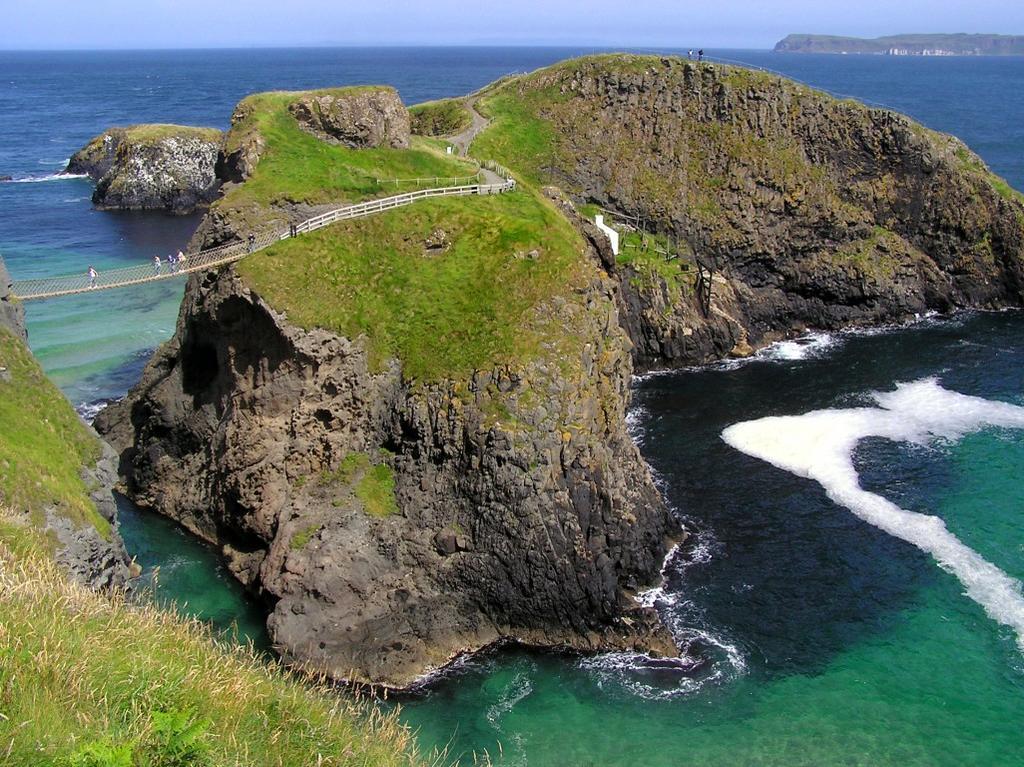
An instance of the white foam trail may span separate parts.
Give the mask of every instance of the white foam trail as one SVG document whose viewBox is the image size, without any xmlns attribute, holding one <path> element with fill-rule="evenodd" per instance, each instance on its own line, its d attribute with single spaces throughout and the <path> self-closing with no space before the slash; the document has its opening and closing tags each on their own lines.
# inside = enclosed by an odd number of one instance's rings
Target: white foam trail
<svg viewBox="0 0 1024 767">
<path fill-rule="evenodd" d="M 88 174 L 58 173 L 41 176 L 35 176 L 23 178 L 17 178 L 9 180 L 7 183 L 19 184 L 20 183 L 39 183 L 75 179 L 88 178 Z"/>
<path fill-rule="evenodd" d="M 852 458 L 859 441 L 870 436 L 924 445 L 937 439 L 954 440 L 988 426 L 1024 428 L 1024 407 L 972 397 L 943 389 L 935 378 L 905 384 L 898 384 L 895 391 L 873 394 L 878 407 L 818 410 L 799 416 L 766 418 L 737 424 L 724 430 L 722 437 L 730 446 L 795 474 L 818 481 L 832 500 L 847 508 L 863 520 L 931 554 L 941 567 L 959 578 L 968 596 L 982 606 L 992 619 L 1013 629 L 1024 652 L 1024 599 L 1021 584 L 958 540 L 939 517 L 905 510 L 878 495 L 861 489 Z"/>
</svg>

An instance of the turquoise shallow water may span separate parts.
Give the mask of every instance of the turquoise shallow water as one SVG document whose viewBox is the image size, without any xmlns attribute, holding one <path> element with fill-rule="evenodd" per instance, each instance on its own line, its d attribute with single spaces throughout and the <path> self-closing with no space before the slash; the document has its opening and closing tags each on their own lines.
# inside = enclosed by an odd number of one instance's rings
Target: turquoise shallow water
<svg viewBox="0 0 1024 767">
<path fill-rule="evenodd" d="M 187 615 L 199 617 L 208 622 L 220 633 L 233 641 L 252 644 L 261 651 L 271 651 L 265 627 L 265 613 L 260 606 L 246 596 L 242 587 L 227 570 L 214 549 L 202 544 L 171 520 L 138 508 L 123 497 L 117 496 L 122 535 L 131 554 L 144 571 L 137 584 L 159 603 Z"/>
<path fill-rule="evenodd" d="M 1024 665 L 1013 631 L 992 620 L 930 556 L 864 522 L 828 499 L 820 486 L 730 448 L 720 435 L 731 424 L 768 416 L 868 404 L 867 393 L 936 375 L 947 389 L 992 400 L 1021 403 L 1024 390 L 1024 316 L 1009 313 L 968 317 L 870 336 L 823 337 L 781 346 L 752 363 L 647 377 L 636 384 L 635 433 L 667 496 L 696 534 L 670 564 L 658 607 L 685 650 L 688 663 L 668 666 L 620 656 L 581 659 L 511 650 L 482 657 L 402 700 L 403 714 L 426 748 L 449 746 L 452 754 L 488 753 L 501 765 L 1024 765 Z M 0 146 L 0 172 L 23 176 L 48 175 L 78 146 L 106 125 L 145 120 L 224 125 L 237 98 L 252 90 L 380 81 L 395 83 L 409 102 L 466 92 L 508 71 L 528 69 L 579 52 L 538 48 L 0 55 L 0 125 L 8 139 Z M 989 429 L 952 442 L 915 446 L 869 438 L 857 449 L 856 466 L 863 486 L 908 509 L 938 515 L 961 541 L 1011 577 L 1024 578 L 1024 437 L 1018 431 Z M 798 56 L 742 52 L 725 55 L 771 66 L 818 85 L 904 109 L 933 127 L 958 133 L 1016 186 L 1024 184 L 1024 107 L 1010 95 L 1024 88 L 1024 59 L 932 60 Z M 0 248 L 16 278 L 111 267 L 177 249 L 191 234 L 196 220 L 92 212 L 86 180 L 0 184 Z M 149 352 L 172 333 L 182 285 L 166 285 L 29 305 L 30 342 L 47 370 L 84 414 L 133 385 Z M 260 613 L 218 563 L 217 555 L 166 521 L 123 505 L 125 540 L 150 574 L 157 570 L 155 596 L 265 647 Z"/>
</svg>

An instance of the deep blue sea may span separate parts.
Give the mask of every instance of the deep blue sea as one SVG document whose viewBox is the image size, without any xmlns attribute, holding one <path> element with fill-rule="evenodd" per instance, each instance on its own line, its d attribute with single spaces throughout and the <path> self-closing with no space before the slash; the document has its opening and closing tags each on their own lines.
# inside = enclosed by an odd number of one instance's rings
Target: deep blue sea
<svg viewBox="0 0 1024 767">
<path fill-rule="evenodd" d="M 632 428 L 670 501 L 696 533 L 668 564 L 663 590 L 650 595 L 694 663 L 685 669 L 655 666 L 626 655 L 583 659 L 513 651 L 481 657 L 403 701 L 403 714 L 427 749 L 448 745 L 454 755 L 487 752 L 498 765 L 1024 765 L 1024 598 L 1024 438 L 1024 316 L 1010 312 L 960 316 L 872 334 L 811 336 L 805 343 L 784 343 L 747 362 L 650 376 L 637 381 Z M 197 219 L 93 211 L 89 180 L 53 178 L 76 149 L 109 125 L 167 121 L 225 128 L 235 102 L 252 91 L 364 83 L 392 83 L 408 103 L 465 93 L 509 72 L 529 70 L 591 49 L 511 48 L 402 48 L 75 53 L 0 53 L 0 173 L 17 179 L 0 185 L 0 252 L 16 279 L 128 264 L 176 249 L 188 239 Z M 905 112 L 932 128 L 958 134 L 1016 188 L 1024 188 L 1024 58 L 908 58 L 790 55 L 751 51 L 711 51 L 714 57 L 772 69 L 826 90 Z M 167 283 L 133 291 L 109 292 L 27 305 L 30 342 L 48 372 L 85 415 L 133 385 L 150 350 L 171 335 L 183 286 Z M 161 567 L 158 593 L 215 622 L 260 640 L 259 616 L 209 552 L 172 525 L 123 503 L 125 540 L 146 568 Z"/>
</svg>

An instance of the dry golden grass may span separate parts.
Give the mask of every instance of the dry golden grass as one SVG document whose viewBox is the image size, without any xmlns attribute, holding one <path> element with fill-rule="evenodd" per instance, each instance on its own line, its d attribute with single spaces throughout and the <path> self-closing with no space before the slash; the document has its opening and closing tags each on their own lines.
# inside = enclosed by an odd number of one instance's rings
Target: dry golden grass
<svg viewBox="0 0 1024 767">
<path fill-rule="evenodd" d="M 0 763 L 7 765 L 239 765 L 406 766 L 442 763 L 443 754 L 426 760 L 416 754 L 412 734 L 397 722 L 395 712 L 385 713 L 357 696 L 328 688 L 321 680 L 300 679 L 245 648 L 223 644 L 204 625 L 146 604 L 135 604 L 123 594 L 101 595 L 70 582 L 44 552 L 37 533 L 11 512 L 0 507 Z"/>
</svg>

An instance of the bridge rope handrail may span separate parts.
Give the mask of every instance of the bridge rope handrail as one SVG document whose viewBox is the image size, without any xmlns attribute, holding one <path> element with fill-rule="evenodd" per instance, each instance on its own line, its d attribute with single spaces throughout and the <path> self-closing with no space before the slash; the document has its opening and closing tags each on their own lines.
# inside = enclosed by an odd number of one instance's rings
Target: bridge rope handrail
<svg viewBox="0 0 1024 767">
<path fill-rule="evenodd" d="M 340 207 L 315 216 L 281 230 L 271 229 L 252 236 L 247 241 L 235 241 L 197 252 L 183 254 L 183 259 L 175 265 L 163 259 L 159 265 L 154 262 L 100 272 L 93 279 L 87 274 L 66 275 L 35 279 L 13 281 L 11 292 L 17 299 L 24 301 L 56 297 L 122 287 L 164 280 L 237 262 L 249 254 L 266 248 L 280 241 L 319 229 L 337 222 L 367 216 L 410 204 L 418 200 L 436 197 L 501 194 L 515 189 L 516 181 L 509 175 L 502 184 L 473 184 L 425 189 Z"/>
</svg>

